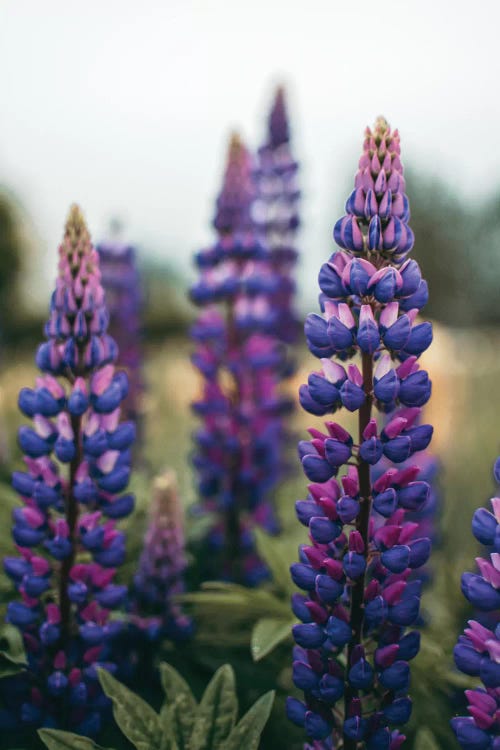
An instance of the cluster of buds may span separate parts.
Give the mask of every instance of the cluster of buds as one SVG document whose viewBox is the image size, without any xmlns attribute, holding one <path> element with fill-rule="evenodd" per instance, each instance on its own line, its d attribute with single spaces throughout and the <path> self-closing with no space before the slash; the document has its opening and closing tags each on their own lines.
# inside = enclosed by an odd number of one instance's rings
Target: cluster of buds
<svg viewBox="0 0 500 750">
<path fill-rule="evenodd" d="M 137 420 L 140 414 L 140 402 L 143 389 L 142 364 L 141 317 L 142 298 L 141 281 L 137 266 L 135 248 L 116 242 L 106 242 L 97 246 L 101 272 L 101 281 L 105 294 L 105 301 L 109 316 L 109 332 L 118 346 L 118 364 L 126 370 L 129 383 L 128 394 L 122 406 L 122 412 L 127 418 Z"/>
<path fill-rule="evenodd" d="M 431 386 L 427 373 L 419 368 L 417 359 L 433 339 L 430 323 L 417 323 L 418 313 L 427 300 L 427 286 L 415 261 L 406 259 L 413 243 L 398 134 L 380 117 L 373 130 L 367 129 L 354 190 L 346 204 L 347 215 L 335 224 L 334 237 L 340 248 L 322 268 L 319 276 L 322 315 L 309 315 L 305 327 L 309 349 L 322 362 L 322 369 L 312 374 L 299 393 L 302 406 L 311 414 L 325 416 L 343 407 L 358 414 L 358 437 L 333 421 L 326 421 L 326 432 L 311 428 L 311 440 L 298 444 L 302 467 L 310 482 L 308 498 L 296 504 L 298 520 L 309 530 L 310 543 L 300 548 L 300 561 L 290 568 L 294 583 L 306 593 L 294 595 L 292 609 L 301 622 L 292 629 L 295 641 L 293 676 L 295 686 L 304 691 L 305 700 L 288 699 L 288 716 L 294 723 L 304 727 L 314 749 L 337 747 L 340 741 L 344 750 L 355 750 L 362 741 L 369 750 L 397 750 L 405 740 L 398 727 L 408 721 L 411 711 L 409 662 L 419 651 L 419 632 L 409 629 L 419 618 L 421 582 L 415 573 L 426 563 L 430 553 L 430 539 L 419 535 L 419 523 L 408 520 L 412 513 L 423 511 L 431 492 L 413 455 L 429 446 L 433 427 L 420 423 L 421 408 L 430 396 Z M 379 424 L 373 414 L 374 407 L 384 415 Z M 347 361 L 359 355 L 359 365 Z"/>
<path fill-rule="evenodd" d="M 279 280 L 270 263 L 269 252 L 258 238 L 251 216 L 251 208 L 255 195 L 251 156 L 239 138 L 232 136 L 223 187 L 218 199 L 214 226 L 218 234 L 218 242 L 195 257 L 201 278 L 191 291 L 191 299 L 204 309 L 191 331 L 197 347 L 192 360 L 203 376 L 203 397 L 192 406 L 204 424 L 196 433 L 197 452 L 194 460 L 203 509 L 214 513 L 218 518 L 210 536 L 210 544 L 224 556 L 224 564 L 211 572 L 217 576 L 236 578 L 255 584 L 265 573 L 265 569 L 253 552 L 251 525 L 256 521 L 272 533 L 278 529 L 269 494 L 283 470 L 281 450 L 283 430 L 281 416 L 290 406 L 279 392 L 279 384 L 283 367 L 283 354 L 280 343 L 273 333 L 278 322 L 272 302 Z"/>
<path fill-rule="evenodd" d="M 127 375 L 114 369 L 117 347 L 107 333 L 108 318 L 100 276 L 98 253 L 93 247 L 80 210 L 73 205 L 67 221 L 64 238 L 59 250 L 59 272 L 46 331 L 47 341 L 38 349 L 37 364 L 42 372 L 34 389 L 22 388 L 19 397 L 19 409 L 32 420 L 33 427 L 21 426 L 18 441 L 25 455 L 26 471 L 14 473 L 12 482 L 24 505 L 13 512 L 13 534 L 18 556 L 4 558 L 4 568 L 22 597 L 8 605 L 7 620 L 21 631 L 28 656 L 28 668 L 18 689 L 6 698 L 17 702 L 9 714 L 27 724 L 70 727 L 85 734 L 95 734 L 99 730 L 101 713 L 106 704 L 98 683 L 96 667 L 115 668 L 108 660 L 112 642 L 122 625 L 110 615 L 125 602 L 126 587 L 114 583 L 115 572 L 125 558 L 125 538 L 115 523 L 133 510 L 134 497 L 124 493 L 130 474 L 130 447 L 136 437 L 133 422 L 120 422 L 120 406 L 127 395 Z"/>
<path fill-rule="evenodd" d="M 497 750 L 500 746 L 500 523 L 500 497 L 491 499 L 492 513 L 484 508 L 478 509 L 473 516 L 472 529 L 475 538 L 488 549 L 488 558 L 480 557 L 476 558 L 478 573 L 464 573 L 462 577 L 462 592 L 475 609 L 480 612 L 485 624 L 471 619 L 454 649 L 454 657 L 457 667 L 465 674 L 481 680 L 483 687 L 467 690 L 465 694 L 468 701 L 469 717 L 455 717 L 451 723 L 458 741 L 464 750 Z M 497 459 L 494 469 L 495 480 L 500 484 L 500 459 Z"/>
<path fill-rule="evenodd" d="M 291 151 L 289 126 L 284 91 L 281 87 L 277 90 L 268 122 L 268 133 L 266 141 L 258 152 L 258 167 L 256 171 L 257 189 L 257 196 L 253 206 L 253 216 L 258 229 L 270 252 L 271 263 L 279 279 L 279 286 L 273 296 L 273 305 L 279 318 L 277 328 L 280 337 L 287 343 L 297 340 L 299 328 L 293 306 L 295 291 L 294 270 L 299 256 L 295 247 L 296 236 L 300 223 L 298 209 L 300 194 L 297 184 L 298 164 Z"/>
<path fill-rule="evenodd" d="M 172 471 L 166 471 L 155 479 L 153 487 L 153 496 L 149 514 L 149 520 L 137 572 L 134 577 L 134 589 L 135 611 L 139 615 L 133 619 L 151 638 L 164 637 L 174 640 L 184 639 L 192 634 L 193 626 L 192 621 L 184 615 L 179 605 L 173 598 L 185 591 L 184 574 L 187 566 L 184 545 L 183 515 L 175 476 Z"/>
</svg>

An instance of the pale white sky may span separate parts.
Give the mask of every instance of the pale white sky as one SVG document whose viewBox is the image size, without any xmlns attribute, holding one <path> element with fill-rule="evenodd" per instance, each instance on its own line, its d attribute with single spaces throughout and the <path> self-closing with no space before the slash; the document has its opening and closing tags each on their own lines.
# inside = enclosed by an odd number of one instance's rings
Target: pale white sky
<svg viewBox="0 0 500 750">
<path fill-rule="evenodd" d="M 130 238 L 189 267 L 192 250 L 211 239 L 209 227 L 229 130 L 237 126 L 252 146 L 260 142 L 271 93 L 276 82 L 288 83 L 295 147 L 303 164 L 304 212 L 305 225 L 301 240 L 307 291 L 316 289 L 317 267 L 331 250 L 330 229 L 337 217 L 356 167 L 364 126 L 382 113 L 401 131 L 404 162 L 442 176 L 462 194 L 483 196 L 500 184 L 499 0 L 395 0 L 390 4 L 367 0 L 119 0 L 0 0 L 0 181 L 17 192 L 33 220 L 41 242 L 45 282 L 55 274 L 55 252 L 69 203 L 81 203 L 96 240 L 102 233 L 111 214 L 126 218 Z"/>
</svg>

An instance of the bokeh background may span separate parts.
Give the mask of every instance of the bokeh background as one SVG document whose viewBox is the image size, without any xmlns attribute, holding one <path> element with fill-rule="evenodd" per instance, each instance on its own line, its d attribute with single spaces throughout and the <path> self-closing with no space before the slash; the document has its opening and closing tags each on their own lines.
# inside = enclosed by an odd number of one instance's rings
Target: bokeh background
<svg viewBox="0 0 500 750">
<path fill-rule="evenodd" d="M 470 531 L 471 514 L 493 491 L 491 464 L 500 451 L 500 118 L 498 38 L 500 6 L 496 0 L 422 0 L 380 4 L 331 0 L 290 1 L 166 0 L 89 0 L 84 4 L 66 0 L 0 0 L 0 450 L 2 483 L 0 551 L 10 548 L 9 515 L 14 501 L 7 488 L 7 476 L 20 459 L 15 436 L 22 419 L 16 408 L 17 390 L 34 380 L 33 349 L 39 341 L 56 268 L 56 252 L 68 206 L 75 200 L 82 206 L 95 241 L 108 237 L 112 220 L 121 222 L 123 239 L 137 245 L 145 292 L 144 325 L 146 351 L 145 464 L 135 480 L 143 506 L 148 502 L 143 478 L 169 464 L 177 470 L 186 508 L 195 500 L 189 460 L 193 420 L 188 406 L 199 386 L 190 362 L 186 332 L 194 313 L 185 294 L 192 279 L 192 251 L 210 241 L 213 200 L 219 186 L 228 135 L 236 127 L 253 148 L 263 140 L 266 116 L 276 84 L 285 84 L 289 104 L 294 150 L 301 163 L 302 213 L 298 306 L 301 316 L 317 307 L 317 270 L 332 250 L 331 229 L 350 190 L 365 126 L 382 113 L 400 130 L 416 242 L 414 254 L 429 282 L 431 296 L 427 312 L 435 324 L 435 343 L 425 357 L 435 388 L 426 416 L 436 425 L 433 449 L 441 463 L 442 511 L 439 546 L 434 557 L 433 583 L 424 600 L 429 622 L 414 682 L 417 705 L 413 731 L 417 750 L 433 747 L 415 731 L 430 726 L 436 748 L 452 747 L 446 723 L 458 700 L 450 653 L 468 613 L 459 593 L 460 571 L 473 565 L 475 548 Z M 301 477 L 292 475 L 280 490 L 279 501 L 291 552 L 302 531 L 293 520 L 293 503 L 305 491 Z M 315 361 L 301 346 L 298 372 L 289 388 L 293 396 Z M 314 418 L 298 413 L 293 428 L 300 434 Z"/>
</svg>

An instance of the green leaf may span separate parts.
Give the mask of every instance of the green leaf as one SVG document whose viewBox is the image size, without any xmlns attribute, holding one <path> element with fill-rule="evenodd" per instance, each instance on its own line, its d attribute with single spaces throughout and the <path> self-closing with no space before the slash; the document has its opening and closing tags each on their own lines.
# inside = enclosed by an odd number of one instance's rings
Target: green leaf
<svg viewBox="0 0 500 750">
<path fill-rule="evenodd" d="M 160 722 L 162 734 L 159 750 L 180 750 L 179 746 L 174 735 L 174 720 L 175 704 L 170 706 L 166 704 L 162 708 L 160 714 Z"/>
<path fill-rule="evenodd" d="M 90 739 L 70 732 L 53 729 L 39 729 L 38 733 L 41 739 L 49 750 L 105 750 L 101 746 L 96 744 Z"/>
<path fill-rule="evenodd" d="M 188 750 L 198 706 L 189 686 L 182 676 L 172 667 L 163 662 L 160 666 L 161 681 L 166 698 L 164 706 L 161 713 L 162 727 L 165 727 L 165 720 L 170 721 L 172 726 L 171 730 L 179 750 Z"/>
<path fill-rule="evenodd" d="M 236 693 L 234 673 L 232 667 L 226 664 L 217 671 L 206 689 L 199 706 L 188 750 L 217 750 L 223 741 L 228 737 L 236 722 L 238 710 L 238 704 Z"/>
<path fill-rule="evenodd" d="M 247 589 L 243 587 L 222 589 L 218 587 L 211 590 L 211 586 L 204 586 L 202 591 L 182 595 L 176 598 L 181 602 L 194 605 L 196 612 L 209 615 L 216 615 L 218 620 L 223 609 L 224 615 L 245 620 L 249 617 L 256 619 L 267 615 L 286 618 L 290 611 L 289 600 L 285 601 L 270 592 L 263 589 Z"/>
<path fill-rule="evenodd" d="M 160 744 L 161 731 L 159 715 L 144 700 L 120 683 L 107 671 L 101 668 L 97 671 L 103 692 L 113 701 L 113 715 L 119 727 L 123 733 L 138 750 L 155 750 Z"/>
<path fill-rule="evenodd" d="M 275 691 L 270 691 L 257 700 L 232 731 L 229 737 L 222 746 L 220 750 L 258 750 L 259 743 L 262 732 L 269 718 L 274 701 L 275 695 Z"/>
<path fill-rule="evenodd" d="M 251 641 L 251 652 L 254 661 L 259 661 L 267 655 L 279 644 L 291 636 L 291 628 L 296 623 L 295 619 L 284 620 L 275 618 L 261 618 L 255 625 L 252 632 Z"/>
<path fill-rule="evenodd" d="M 260 528 L 255 528 L 254 531 L 258 555 L 262 558 L 269 568 L 271 572 L 273 581 L 279 592 L 284 595 L 288 595 L 292 589 L 292 584 L 289 569 L 289 565 L 281 550 L 279 543 L 276 538 L 265 534 Z"/>
<path fill-rule="evenodd" d="M 418 732 L 416 738 L 414 746 L 414 750 L 439 750 L 439 746 L 432 732 L 427 728 L 421 728 Z"/>
<path fill-rule="evenodd" d="M 0 627 L 0 678 L 11 676 L 21 671 L 27 664 L 23 641 L 20 631 L 15 627 L 9 624 Z"/>
</svg>

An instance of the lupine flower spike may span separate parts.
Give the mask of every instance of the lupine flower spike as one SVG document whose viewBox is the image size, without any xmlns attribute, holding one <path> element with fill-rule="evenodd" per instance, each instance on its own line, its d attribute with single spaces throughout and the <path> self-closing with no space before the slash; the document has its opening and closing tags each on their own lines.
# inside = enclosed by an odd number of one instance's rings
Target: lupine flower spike
<svg viewBox="0 0 500 750">
<path fill-rule="evenodd" d="M 476 540 L 486 547 L 487 556 L 476 558 L 478 573 L 464 573 L 462 577 L 462 591 L 465 597 L 480 614 L 479 618 L 483 623 L 471 619 L 454 649 L 455 664 L 463 673 L 481 681 L 483 686 L 465 691 L 468 704 L 469 717 L 455 717 L 451 723 L 460 746 L 465 750 L 498 750 L 500 746 L 500 498 L 496 497 L 491 500 L 492 513 L 483 507 L 475 512 L 472 521 L 472 530 Z M 500 485 L 500 458 L 495 462 L 494 473 L 496 482 Z"/>
<path fill-rule="evenodd" d="M 159 636 L 177 640 L 189 637 L 193 633 L 192 621 L 182 613 L 180 606 L 174 600 L 175 596 L 185 591 L 184 576 L 187 565 L 184 546 L 183 514 L 178 492 L 175 474 L 171 471 L 166 471 L 155 480 L 147 530 L 137 572 L 134 578 L 134 596 L 138 623 L 142 629 L 146 629 L 151 637 Z"/>
<path fill-rule="evenodd" d="M 203 397 L 193 406 L 204 425 L 195 435 L 197 446 L 195 461 L 203 509 L 216 514 L 218 521 L 210 537 L 211 559 L 215 562 L 221 556 L 214 554 L 218 549 L 225 561 L 212 575 L 256 583 L 266 572 L 253 551 L 251 524 L 258 523 L 271 532 L 276 531 L 277 525 L 270 494 L 282 471 L 281 447 L 283 431 L 281 416 L 289 404 L 280 396 L 278 387 L 283 365 L 283 357 L 279 343 L 273 333 L 277 319 L 269 298 L 277 289 L 277 278 L 270 264 L 268 251 L 258 239 L 250 213 L 254 195 L 251 156 L 236 135 L 231 141 L 223 187 L 218 199 L 214 225 L 219 236 L 216 244 L 195 256 L 201 279 L 191 290 L 191 299 L 204 309 L 191 331 L 198 346 L 192 360 L 203 376 Z"/>
<path fill-rule="evenodd" d="M 384 456 L 398 466 L 429 445 L 433 427 L 417 423 L 421 406 L 429 399 L 431 387 L 427 374 L 419 370 L 418 357 L 431 343 L 431 325 L 415 320 L 428 295 L 417 263 L 407 257 L 413 245 L 398 134 L 380 117 L 373 130 L 367 129 L 353 191 L 346 204 L 346 215 L 335 224 L 334 237 L 339 247 L 319 273 L 322 315 L 310 314 L 304 327 L 310 351 L 321 360 L 321 369 L 311 374 L 299 393 L 303 408 L 320 417 L 344 408 L 358 414 L 358 434 L 354 437 L 337 422 L 327 420 L 324 431 L 310 428 L 311 441 L 298 444 L 303 470 L 310 481 L 308 498 L 296 504 L 297 518 L 309 530 L 309 543 L 300 548 L 300 562 L 291 566 L 292 579 L 304 593 L 294 595 L 292 608 L 301 623 L 292 628 L 295 641 L 293 672 L 294 684 L 305 693 L 305 700 L 288 699 L 288 717 L 306 730 L 312 748 L 397 750 L 405 740 L 398 727 L 406 723 L 411 713 L 409 662 L 419 651 L 419 633 L 409 629 L 419 616 L 421 582 L 414 574 L 429 559 L 430 539 L 418 536 L 418 525 L 407 521 L 407 514 L 425 506 L 430 491 L 416 464 L 390 468 L 375 479 L 370 474 Z M 378 426 L 374 411 L 394 411 L 391 420 Z"/>
<path fill-rule="evenodd" d="M 141 318 L 142 298 L 141 281 L 137 265 L 135 248 L 117 241 L 109 241 L 98 245 L 102 285 L 105 292 L 105 300 L 109 315 L 109 332 L 118 346 L 118 364 L 126 370 L 129 383 L 129 391 L 122 408 L 123 415 L 137 422 L 141 412 L 140 403 L 143 390 L 142 361 Z"/>
<path fill-rule="evenodd" d="M 125 599 L 126 588 L 113 582 L 117 568 L 125 559 L 125 538 L 115 523 L 133 510 L 134 497 L 123 493 L 130 475 L 130 448 L 136 431 L 132 422 L 120 423 L 120 405 L 128 393 L 126 374 L 115 371 L 116 345 L 107 334 L 108 317 L 100 278 L 99 261 L 78 206 L 71 207 L 59 253 L 59 273 L 45 330 L 47 341 L 39 347 L 36 362 L 42 373 L 34 389 L 22 388 L 19 397 L 19 408 L 33 423 L 19 429 L 19 443 L 25 455 L 26 471 L 15 471 L 12 482 L 24 505 L 13 513 L 13 535 L 18 554 L 4 559 L 4 568 L 22 597 L 8 605 L 7 620 L 21 630 L 29 660 L 28 669 L 5 696 L 10 717 L 32 726 L 61 726 L 94 735 L 99 730 L 101 713 L 106 703 L 98 684 L 96 666 L 115 669 L 108 659 L 110 644 L 122 625 L 109 616 Z"/>
<path fill-rule="evenodd" d="M 273 297 L 273 304 L 277 312 L 276 334 L 283 340 L 289 343 L 298 339 L 299 327 L 293 305 L 296 286 L 294 276 L 298 255 L 295 245 L 297 232 L 300 224 L 298 209 L 300 194 L 297 184 L 297 176 L 298 164 L 291 151 L 289 126 L 284 89 L 278 87 L 268 121 L 268 133 L 266 141 L 258 151 L 257 188 L 257 197 L 253 209 L 255 221 L 265 243 L 270 251 L 272 265 L 279 278 L 279 287 Z"/>
</svg>

